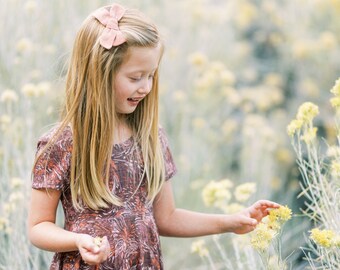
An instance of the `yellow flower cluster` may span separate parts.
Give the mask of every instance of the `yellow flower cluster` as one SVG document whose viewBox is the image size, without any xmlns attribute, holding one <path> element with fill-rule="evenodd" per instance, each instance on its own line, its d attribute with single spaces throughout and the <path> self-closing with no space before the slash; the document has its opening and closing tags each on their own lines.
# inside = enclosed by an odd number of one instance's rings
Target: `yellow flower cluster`
<svg viewBox="0 0 340 270">
<path fill-rule="evenodd" d="M 340 78 L 336 80 L 335 84 L 331 90 L 330 91 L 331 93 L 335 95 L 336 96 L 332 98 L 331 97 L 330 102 L 333 108 L 335 108 L 338 112 L 340 109 Z"/>
<path fill-rule="evenodd" d="M 339 77 L 336 81 L 334 86 L 333 87 L 330 91 L 330 92 L 336 96 L 340 96 L 340 79 Z"/>
<path fill-rule="evenodd" d="M 204 240 L 200 240 L 193 242 L 191 245 L 191 252 L 193 253 L 197 253 L 200 257 L 204 257 L 208 256 L 209 252 L 207 248 L 206 247 Z"/>
<path fill-rule="evenodd" d="M 299 134 L 300 131 L 304 126 L 305 128 L 304 134 L 300 138 L 307 144 L 311 143 L 314 139 L 316 137 L 317 129 L 318 128 L 313 127 L 312 124 L 312 120 L 313 120 L 315 116 L 319 114 L 319 107 L 311 102 L 304 102 L 299 108 L 296 117 L 296 119 L 293 119 L 287 127 L 287 132 L 289 136 L 293 136 L 297 133 Z"/>
<path fill-rule="evenodd" d="M 327 248 L 336 247 L 340 248 L 340 235 L 337 235 L 334 231 L 330 230 L 321 230 L 317 228 L 313 228 L 310 233 L 310 238 L 318 245 Z"/>
<path fill-rule="evenodd" d="M 206 206 L 211 206 L 216 207 L 229 214 L 238 212 L 245 207 L 241 204 L 249 199 L 256 191 L 256 183 L 252 182 L 246 182 L 236 186 L 232 193 L 233 183 L 228 179 L 223 179 L 219 181 L 211 181 L 203 188 L 202 193 L 202 197 L 204 202 Z M 229 204 L 232 198 L 232 194 L 234 198 L 237 202 Z"/>
<path fill-rule="evenodd" d="M 227 203 L 228 203 L 231 198 L 231 194 L 229 190 L 233 185 L 231 181 L 227 179 L 223 179 L 225 180 L 217 181 L 219 182 L 213 181 L 209 182 L 205 187 L 202 192 L 202 195 L 204 203 L 208 206 L 212 206 L 221 207 Z"/>
<path fill-rule="evenodd" d="M 100 247 L 102 243 L 102 238 L 100 237 L 95 237 L 93 240 L 94 244 L 98 247 Z"/>
<path fill-rule="evenodd" d="M 336 161 L 333 160 L 331 166 L 331 174 L 334 176 L 340 176 L 340 163 Z"/>
<path fill-rule="evenodd" d="M 240 185 L 235 188 L 234 195 L 237 201 L 242 202 L 244 202 L 248 200 L 252 194 L 256 192 L 256 183 L 252 182 L 247 182 L 245 183 Z"/>
<path fill-rule="evenodd" d="M 317 128 L 314 127 L 312 128 L 307 129 L 303 135 L 301 137 L 302 140 L 305 141 L 306 144 L 309 144 L 316 138 Z"/>
<path fill-rule="evenodd" d="M 281 206 L 280 208 L 274 209 L 270 211 L 267 219 L 260 222 L 254 231 L 251 240 L 251 244 L 254 248 L 260 252 L 265 251 L 269 246 L 273 238 L 278 235 L 282 224 L 291 219 L 292 213 L 291 209 L 286 206 Z"/>
<path fill-rule="evenodd" d="M 306 124 L 313 120 L 314 117 L 319 114 L 319 110 L 317 105 L 316 105 L 311 102 L 304 102 L 299 108 L 296 117 L 297 120 L 299 120 L 303 121 L 304 124 Z"/>
<path fill-rule="evenodd" d="M 43 81 L 37 84 L 28 83 L 24 85 L 23 86 L 21 90 L 24 96 L 29 97 L 38 97 L 46 95 L 50 90 L 51 89 L 51 85 L 49 82 Z"/>
<path fill-rule="evenodd" d="M 301 129 L 303 125 L 303 121 L 295 119 L 290 122 L 290 123 L 287 127 L 287 132 L 289 136 L 293 136 L 295 133 Z"/>
<path fill-rule="evenodd" d="M 0 101 L 6 103 L 12 103 L 10 102 L 14 103 L 18 101 L 18 96 L 14 90 L 9 89 L 5 89 L 1 95 L 0 97 Z"/>
<path fill-rule="evenodd" d="M 269 246 L 272 240 L 276 235 L 277 234 L 276 230 L 274 230 L 268 227 L 267 224 L 263 223 L 260 223 L 256 228 L 254 231 L 254 233 L 251 239 L 251 245 L 257 250 L 261 252 L 261 251 L 265 251 Z"/>
<path fill-rule="evenodd" d="M 292 210 L 287 206 L 282 206 L 276 209 L 270 210 L 269 215 L 269 220 L 274 220 L 283 223 L 291 219 L 292 215 Z"/>
</svg>

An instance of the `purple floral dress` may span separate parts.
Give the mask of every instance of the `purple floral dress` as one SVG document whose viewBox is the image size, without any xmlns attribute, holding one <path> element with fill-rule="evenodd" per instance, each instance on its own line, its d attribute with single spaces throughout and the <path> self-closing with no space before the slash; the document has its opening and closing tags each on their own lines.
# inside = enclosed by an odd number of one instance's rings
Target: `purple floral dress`
<svg viewBox="0 0 340 270">
<path fill-rule="evenodd" d="M 72 204 L 70 189 L 70 167 L 72 147 L 72 132 L 68 126 L 53 145 L 50 154 L 44 153 L 34 168 L 32 188 L 37 189 L 49 188 L 62 191 L 61 201 L 65 217 L 65 229 L 73 232 L 90 234 L 94 237 L 100 237 L 107 236 L 109 241 L 111 250 L 109 258 L 98 266 L 89 266 L 82 260 L 79 251 L 55 253 L 50 269 L 57 270 L 74 270 L 117 269 L 121 270 L 134 269 L 144 270 L 149 269 L 163 269 L 163 265 L 161 253 L 159 236 L 154 217 L 152 204 L 149 203 L 147 196 L 146 181 L 142 178 L 143 164 L 140 147 L 134 141 L 132 137 L 126 141 L 113 147 L 110 171 L 109 188 L 125 202 L 119 207 L 113 205 L 109 208 L 96 211 L 86 208 L 82 211 L 76 211 Z M 159 136 L 165 160 L 166 180 L 170 179 L 177 171 L 164 132 L 160 127 Z M 48 142 L 54 131 L 51 130 L 39 139 L 37 152 Z"/>
</svg>

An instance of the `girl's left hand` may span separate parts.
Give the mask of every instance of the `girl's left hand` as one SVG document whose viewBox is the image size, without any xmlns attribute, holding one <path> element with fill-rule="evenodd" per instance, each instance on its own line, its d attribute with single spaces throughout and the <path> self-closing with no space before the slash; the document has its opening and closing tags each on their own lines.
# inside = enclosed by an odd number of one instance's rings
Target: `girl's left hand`
<svg viewBox="0 0 340 270">
<path fill-rule="evenodd" d="M 243 234 L 248 233 L 254 230 L 256 226 L 264 217 L 268 215 L 269 211 L 269 208 L 278 208 L 281 206 L 280 205 L 274 202 L 266 200 L 260 200 L 255 203 L 249 207 L 234 215 L 235 226 L 233 230 L 232 231 L 237 234 Z"/>
<path fill-rule="evenodd" d="M 84 262 L 90 265 L 97 265 L 106 260 L 108 257 L 110 253 L 110 246 L 108 240 L 106 236 L 102 238 L 100 243 L 96 243 L 96 239 L 91 236 L 86 234 L 80 234 L 78 237 L 77 241 L 77 245 L 80 253 Z"/>
</svg>

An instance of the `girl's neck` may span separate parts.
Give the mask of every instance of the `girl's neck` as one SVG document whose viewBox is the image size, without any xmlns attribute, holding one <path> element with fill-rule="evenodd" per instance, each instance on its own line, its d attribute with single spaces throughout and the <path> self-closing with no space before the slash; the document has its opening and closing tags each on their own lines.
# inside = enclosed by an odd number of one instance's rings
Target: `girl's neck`
<svg viewBox="0 0 340 270">
<path fill-rule="evenodd" d="M 127 122 L 125 117 L 120 117 L 118 120 L 117 118 L 116 127 L 114 131 L 114 144 L 119 144 L 129 139 L 132 135 L 132 131 L 130 127 Z"/>
</svg>

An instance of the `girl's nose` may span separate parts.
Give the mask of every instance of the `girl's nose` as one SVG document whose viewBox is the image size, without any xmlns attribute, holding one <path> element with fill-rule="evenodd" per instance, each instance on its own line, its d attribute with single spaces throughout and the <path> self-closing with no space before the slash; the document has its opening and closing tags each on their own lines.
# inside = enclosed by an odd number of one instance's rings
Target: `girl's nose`
<svg viewBox="0 0 340 270">
<path fill-rule="evenodd" d="M 145 80 L 145 81 L 137 91 L 141 94 L 145 94 L 146 95 L 151 91 L 152 85 L 152 80 Z"/>
</svg>

